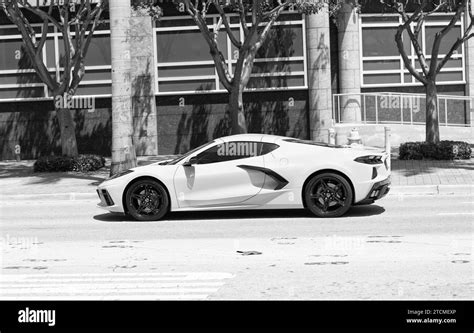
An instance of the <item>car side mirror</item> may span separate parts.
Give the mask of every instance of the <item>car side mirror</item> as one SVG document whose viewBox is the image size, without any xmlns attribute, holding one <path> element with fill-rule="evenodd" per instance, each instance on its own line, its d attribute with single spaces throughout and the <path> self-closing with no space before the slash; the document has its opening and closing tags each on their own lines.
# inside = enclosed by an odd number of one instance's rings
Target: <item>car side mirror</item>
<svg viewBox="0 0 474 333">
<path fill-rule="evenodd" d="M 194 165 L 192 164 L 197 164 L 198 160 L 199 159 L 195 156 L 191 158 L 186 162 L 182 164 L 184 165 L 182 166 L 188 167 Z"/>
</svg>

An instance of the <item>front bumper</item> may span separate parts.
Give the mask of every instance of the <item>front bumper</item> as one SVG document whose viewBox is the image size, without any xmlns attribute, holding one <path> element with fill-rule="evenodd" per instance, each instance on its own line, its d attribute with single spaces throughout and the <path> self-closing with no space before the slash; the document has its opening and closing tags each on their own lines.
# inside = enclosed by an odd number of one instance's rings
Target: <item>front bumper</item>
<svg viewBox="0 0 474 333">
<path fill-rule="evenodd" d="M 97 193 L 99 197 L 100 201 L 97 206 L 108 211 L 113 212 L 118 212 L 123 213 L 123 208 L 121 202 L 120 192 L 114 187 L 109 187 L 105 188 L 100 186 L 97 189 Z"/>
<path fill-rule="evenodd" d="M 112 199 L 110 195 L 106 189 L 97 189 L 97 193 L 101 202 L 100 203 L 99 205 L 102 207 L 112 206 L 114 205 L 114 201 Z"/>
</svg>

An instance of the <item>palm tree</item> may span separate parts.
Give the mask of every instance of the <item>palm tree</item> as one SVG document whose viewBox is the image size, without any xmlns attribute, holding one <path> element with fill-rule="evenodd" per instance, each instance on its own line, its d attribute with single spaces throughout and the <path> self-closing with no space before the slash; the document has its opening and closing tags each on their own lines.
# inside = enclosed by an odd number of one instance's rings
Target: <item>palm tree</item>
<svg viewBox="0 0 474 333">
<path fill-rule="evenodd" d="M 112 75 L 112 163 L 110 173 L 112 175 L 136 166 L 137 164 L 135 150 L 133 143 L 133 124 L 132 111 L 131 88 L 131 73 L 130 50 L 129 35 L 130 27 L 131 7 L 130 0 L 114 0 L 109 2 L 111 39 Z"/>
</svg>

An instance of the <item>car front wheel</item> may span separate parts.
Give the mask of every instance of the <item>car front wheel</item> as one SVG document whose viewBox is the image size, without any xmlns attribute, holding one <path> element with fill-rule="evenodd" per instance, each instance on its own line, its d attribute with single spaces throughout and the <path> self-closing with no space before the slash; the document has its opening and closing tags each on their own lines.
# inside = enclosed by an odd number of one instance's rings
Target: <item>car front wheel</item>
<svg viewBox="0 0 474 333">
<path fill-rule="evenodd" d="M 145 179 L 134 182 L 127 190 L 125 199 L 128 213 L 137 220 L 144 221 L 152 221 L 159 220 L 169 211 L 169 198 L 166 189 L 157 181 L 149 179 Z"/>
<path fill-rule="evenodd" d="M 305 188 L 304 193 L 304 198 L 306 206 L 313 214 L 319 217 L 337 217 L 341 216 L 347 212 L 351 206 L 353 197 L 351 186 L 345 178 L 335 173 L 324 173 L 312 177 Z"/>
</svg>

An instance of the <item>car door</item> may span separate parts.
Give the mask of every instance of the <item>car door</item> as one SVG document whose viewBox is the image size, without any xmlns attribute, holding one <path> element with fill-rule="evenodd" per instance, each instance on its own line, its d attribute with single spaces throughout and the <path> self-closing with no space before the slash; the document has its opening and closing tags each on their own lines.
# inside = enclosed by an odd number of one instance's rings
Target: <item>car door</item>
<svg viewBox="0 0 474 333">
<path fill-rule="evenodd" d="M 261 144 L 256 141 L 238 141 L 224 142 L 216 139 L 216 144 L 193 156 L 189 160 L 194 157 L 192 165 L 188 166 L 182 165 L 178 166 L 174 178 L 175 191 L 180 208 L 215 206 L 232 206 L 245 205 L 245 201 L 259 193 L 265 181 L 265 174 L 255 170 L 251 167 L 263 167 L 263 158 L 260 154 Z"/>
</svg>

